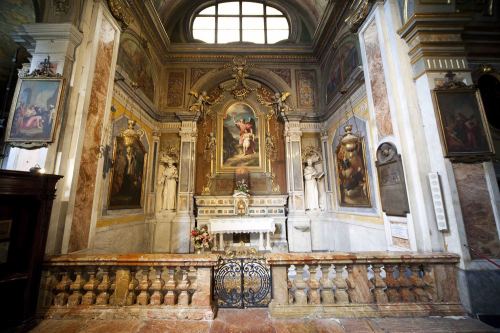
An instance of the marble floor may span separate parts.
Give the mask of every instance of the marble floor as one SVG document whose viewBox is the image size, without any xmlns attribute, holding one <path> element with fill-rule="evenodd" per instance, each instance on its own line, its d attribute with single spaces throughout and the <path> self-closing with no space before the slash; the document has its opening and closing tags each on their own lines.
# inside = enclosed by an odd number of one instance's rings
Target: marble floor
<svg viewBox="0 0 500 333">
<path fill-rule="evenodd" d="M 38 333 L 138 333 L 172 333 L 176 332 L 185 333 L 291 333 L 336 333 L 351 332 L 360 333 L 417 332 L 421 333 L 444 332 L 468 332 L 472 333 L 489 332 L 500 332 L 493 328 L 477 320 L 462 317 L 454 318 L 429 317 L 425 318 L 383 318 L 361 319 L 289 319 L 285 320 L 271 319 L 266 309 L 250 309 L 238 310 L 220 309 L 216 318 L 213 322 L 196 321 L 147 320 L 147 318 L 140 320 L 82 320 L 68 319 L 62 320 L 48 319 L 41 322 L 29 332 Z"/>
</svg>

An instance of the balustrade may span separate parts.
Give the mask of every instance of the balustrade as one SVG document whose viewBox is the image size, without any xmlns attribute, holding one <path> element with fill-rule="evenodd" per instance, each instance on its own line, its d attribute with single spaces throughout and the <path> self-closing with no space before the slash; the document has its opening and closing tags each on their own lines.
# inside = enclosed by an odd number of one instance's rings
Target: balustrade
<svg viewBox="0 0 500 333">
<path fill-rule="evenodd" d="M 217 264 L 217 256 L 209 254 L 205 255 L 170 255 L 166 256 L 148 255 L 109 256 L 79 256 L 71 255 L 55 257 L 45 262 L 38 308 L 53 317 L 63 317 L 76 310 L 83 314 L 110 308 L 120 309 L 113 316 L 139 315 L 143 311 L 149 315 L 164 318 L 170 314 L 172 318 L 187 319 L 213 319 L 213 310 L 211 306 L 211 268 Z"/>
<path fill-rule="evenodd" d="M 310 253 L 304 254 L 294 253 L 292 254 L 269 254 L 265 256 L 273 271 L 273 299 L 270 305 L 271 315 L 277 317 L 294 317 L 309 316 L 326 317 L 330 316 L 339 317 L 395 316 L 462 315 L 464 311 L 460 304 L 456 285 L 455 266 L 459 259 L 457 255 L 442 253 L 423 254 L 413 253 L 351 253 Z M 287 271 L 286 277 L 278 272 L 284 269 Z M 275 281 L 279 278 L 286 278 L 286 281 Z M 444 296 L 437 301 L 436 294 Z M 435 272 L 445 273 L 438 277 Z"/>
</svg>

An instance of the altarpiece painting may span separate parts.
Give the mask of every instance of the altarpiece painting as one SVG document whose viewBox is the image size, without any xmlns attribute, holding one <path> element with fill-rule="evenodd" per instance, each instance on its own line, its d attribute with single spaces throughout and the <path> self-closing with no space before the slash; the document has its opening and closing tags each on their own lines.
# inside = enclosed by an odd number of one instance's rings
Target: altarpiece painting
<svg viewBox="0 0 500 333">
<path fill-rule="evenodd" d="M 125 209 L 142 208 L 141 202 L 147 153 L 141 141 L 135 139 L 132 144 L 126 147 L 124 137 L 116 136 L 113 157 L 113 166 L 110 181 L 110 186 L 108 204 L 108 209 Z"/>
</svg>

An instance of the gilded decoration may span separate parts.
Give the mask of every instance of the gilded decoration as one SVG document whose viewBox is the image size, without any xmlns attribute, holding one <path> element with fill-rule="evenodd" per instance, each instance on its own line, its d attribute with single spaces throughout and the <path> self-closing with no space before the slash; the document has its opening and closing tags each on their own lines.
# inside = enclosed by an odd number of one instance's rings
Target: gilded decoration
<svg viewBox="0 0 500 333">
<path fill-rule="evenodd" d="M 344 128 L 345 132 L 340 141 L 336 150 L 337 180 L 339 192 L 339 200 L 341 206 L 361 207 L 371 207 L 368 172 L 367 171 L 364 139 L 352 133 L 352 125 L 346 125 Z"/>
<path fill-rule="evenodd" d="M 133 21 L 132 15 L 130 13 L 130 7 L 127 1 L 123 0 L 107 0 L 111 12 L 114 18 L 120 22 L 123 30 L 127 29 L 127 28 Z"/>
</svg>

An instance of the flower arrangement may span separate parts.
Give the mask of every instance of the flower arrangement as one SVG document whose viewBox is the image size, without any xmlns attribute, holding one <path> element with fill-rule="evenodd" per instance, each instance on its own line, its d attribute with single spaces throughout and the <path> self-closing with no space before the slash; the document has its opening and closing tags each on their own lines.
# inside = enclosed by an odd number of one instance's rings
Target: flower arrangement
<svg viewBox="0 0 500 333">
<path fill-rule="evenodd" d="M 249 189 L 248 185 L 245 181 L 245 179 L 240 179 L 242 180 L 237 181 L 235 187 L 235 191 L 237 192 L 241 192 L 247 194 L 249 193 Z"/>
<path fill-rule="evenodd" d="M 196 226 L 191 232 L 191 237 L 193 238 L 194 244 L 194 248 L 198 250 L 207 249 L 211 248 L 210 247 L 210 243 L 212 240 L 212 238 L 208 231 L 208 227 L 205 225 L 197 229 Z"/>
</svg>

